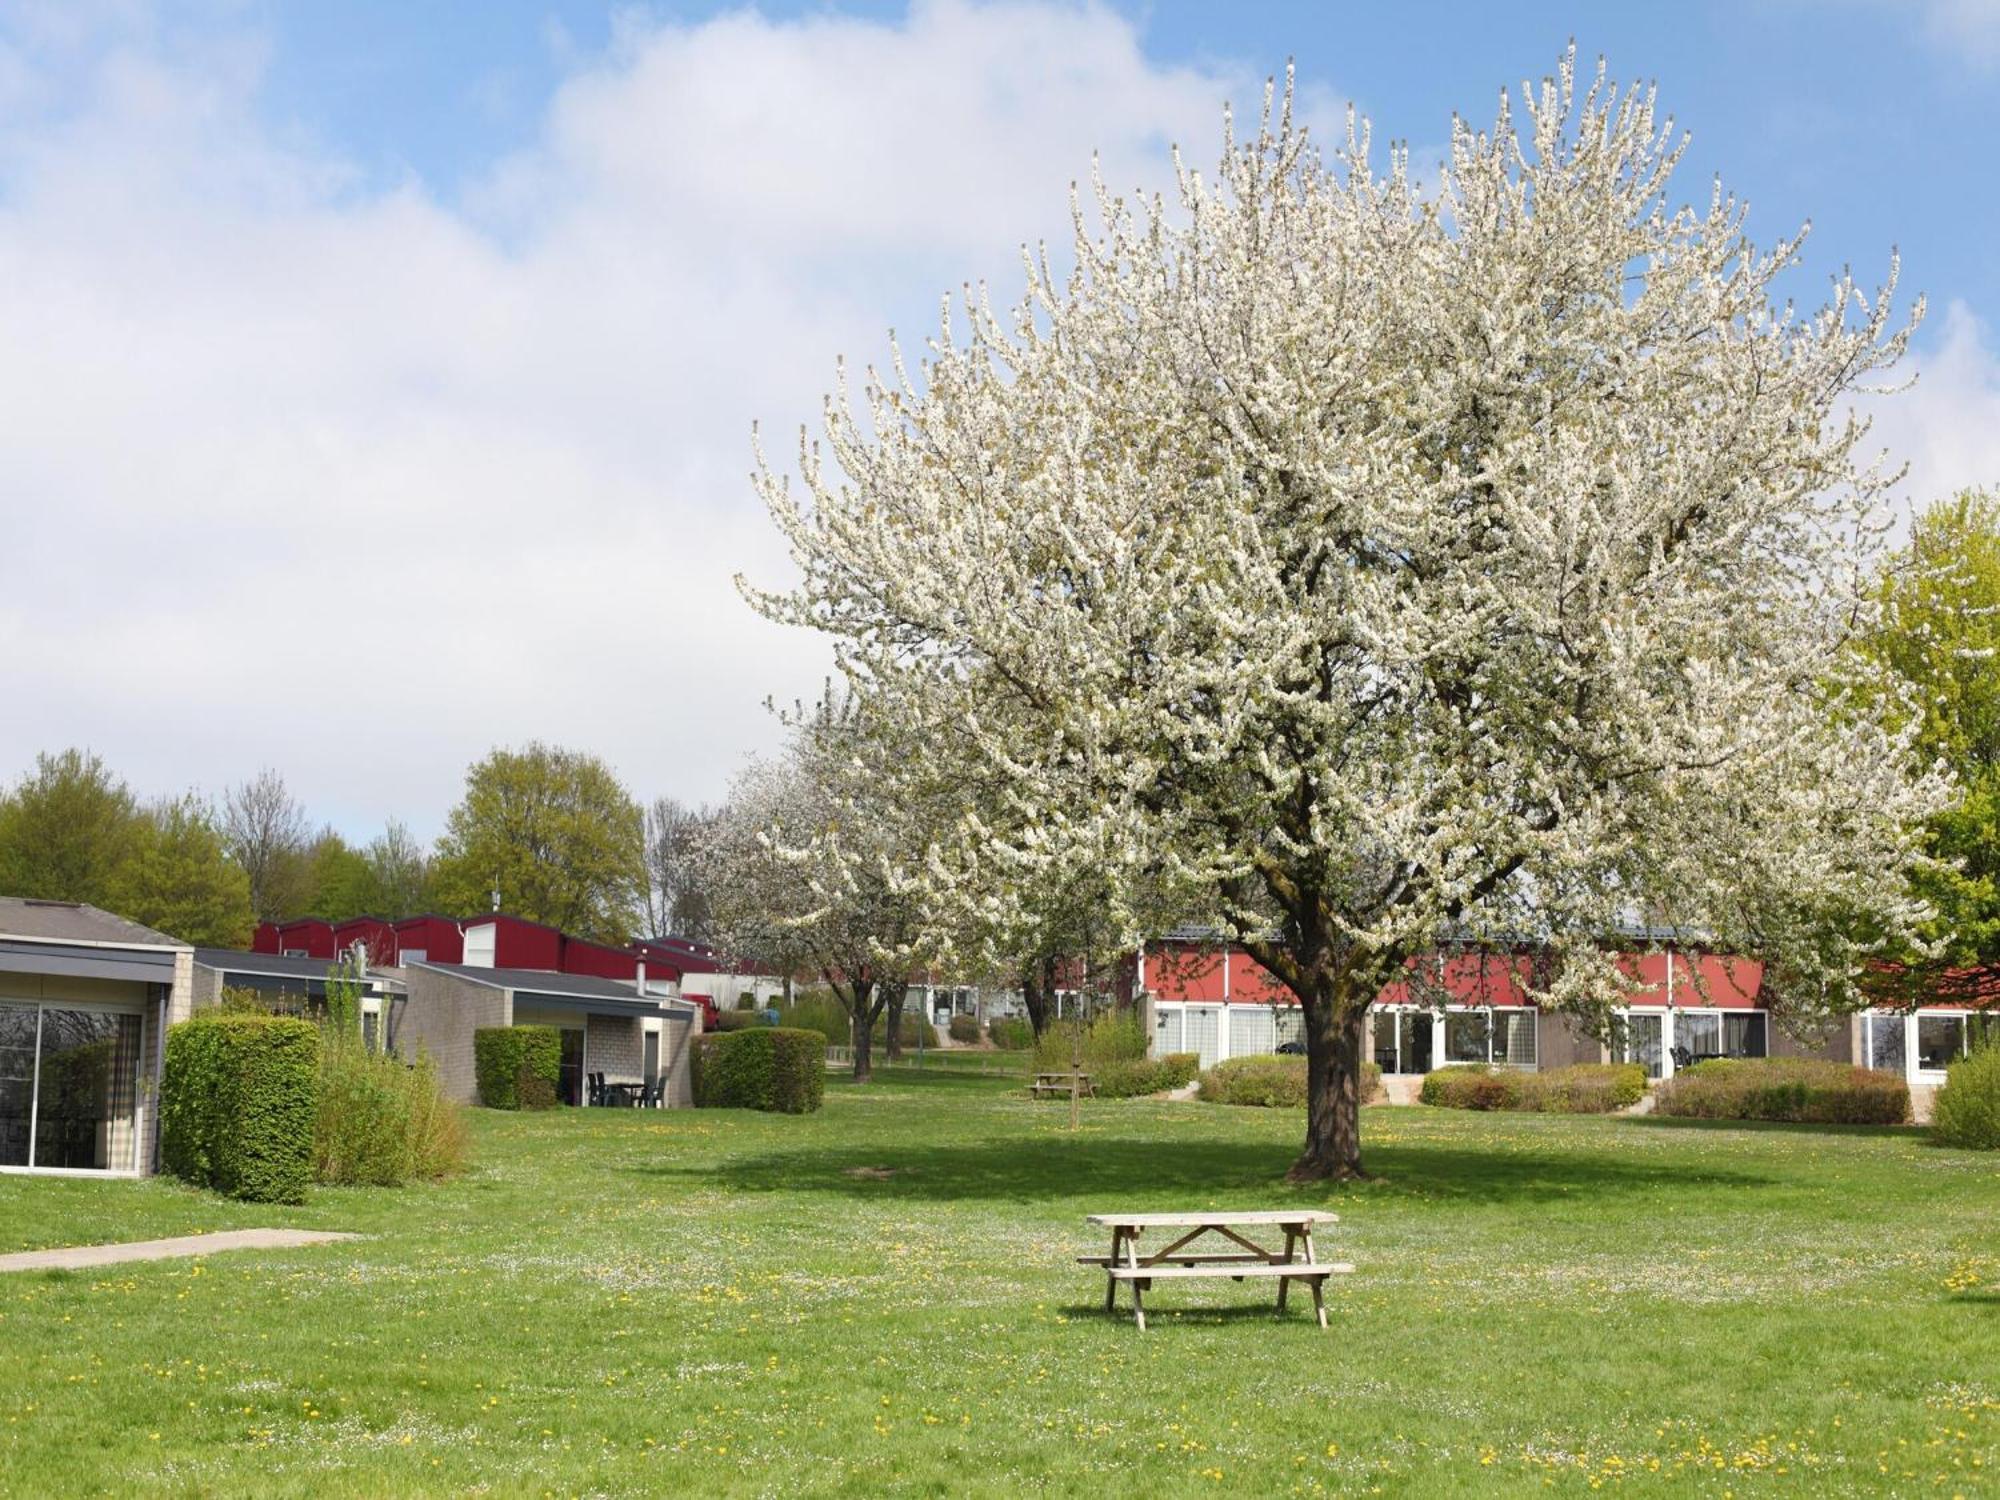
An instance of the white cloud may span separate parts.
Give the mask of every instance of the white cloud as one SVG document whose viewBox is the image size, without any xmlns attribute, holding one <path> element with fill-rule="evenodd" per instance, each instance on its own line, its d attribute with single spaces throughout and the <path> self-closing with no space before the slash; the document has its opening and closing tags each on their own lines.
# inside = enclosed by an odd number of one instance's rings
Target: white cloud
<svg viewBox="0 0 2000 1500">
<path fill-rule="evenodd" d="M 1930 38 L 1963 59 L 1985 64 L 2000 62 L 2000 0 L 1923 0 L 1924 24 Z"/>
<path fill-rule="evenodd" d="M 812 692 L 827 659 L 818 642 L 759 623 L 733 593 L 733 573 L 781 577 L 786 561 L 745 480 L 751 419 L 785 430 L 813 413 L 837 352 L 877 357 L 889 323 L 929 327 L 940 292 L 973 274 L 1011 290 L 1018 240 L 1067 233 L 1067 185 L 1100 149 L 1111 181 L 1160 180 L 1168 139 L 1212 153 L 1222 98 L 1252 102 L 1260 80 L 1150 64 L 1129 24 L 1103 11 L 1025 3 L 920 5 L 900 25 L 823 17 L 779 24 L 744 12 L 692 27 L 627 21 L 608 56 L 579 61 L 551 103 L 538 141 L 455 202 L 418 180 L 370 190 L 350 163 L 263 124 L 256 37 L 165 43 L 140 10 L 106 42 L 67 35 L 0 61 L 0 391 L 0 775 L 44 749 L 89 742 L 147 791 L 230 781 L 266 763 L 282 767 L 313 808 L 363 834 L 392 814 L 429 827 L 455 796 L 462 767 L 492 745 L 539 736 L 606 753 L 636 790 L 714 796 L 742 752 L 773 737 L 761 701 Z M 50 111 L 52 48 L 80 72 L 74 107 Z"/>
<path fill-rule="evenodd" d="M 1870 441 L 1886 450 L 1893 462 L 1908 464 L 1908 476 L 1901 490 L 1908 506 L 1915 509 L 1966 487 L 2000 488 L 2000 353 L 1993 347 L 1990 331 L 1963 302 L 1952 302 L 1946 310 L 1941 329 L 1908 358 L 1915 383 L 1905 390 L 1869 403 L 1876 421 Z"/>
</svg>

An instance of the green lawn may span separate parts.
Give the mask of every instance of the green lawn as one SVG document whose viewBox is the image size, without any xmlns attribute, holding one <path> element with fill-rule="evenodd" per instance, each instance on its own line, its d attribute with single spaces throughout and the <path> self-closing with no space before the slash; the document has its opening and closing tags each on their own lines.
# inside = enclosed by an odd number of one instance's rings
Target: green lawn
<svg viewBox="0 0 2000 1500">
<path fill-rule="evenodd" d="M 1032 1105 L 999 1080 L 898 1069 L 867 1090 L 836 1084 L 818 1117 L 592 1111 L 476 1119 L 474 1173 L 439 1189 L 322 1191 L 302 1210 L 233 1206 L 170 1184 L 0 1178 L 0 1250 L 273 1222 L 364 1231 L 360 1244 L 0 1280 L 0 1493 L 1007 1494 L 1375 1493 L 1424 1497 L 1616 1487 L 1637 1493 L 1831 1496 L 2000 1494 L 2000 1161 L 1930 1148 L 1914 1135 L 1371 1108 L 1365 1125 L 1376 1181 L 1355 1189 L 1284 1190 L 1297 1116 L 1195 1104 L 1090 1103 L 1074 1136 L 1063 1104 Z M 1270 1289 L 1223 1282 L 1155 1292 L 1149 1333 L 1101 1314 L 1101 1281 L 1070 1258 L 1101 1247 L 1080 1220 L 1090 1210 L 1327 1203 L 1346 1220 L 1331 1245 L 1362 1271 L 1329 1287 L 1334 1331 L 1269 1312 Z"/>
</svg>

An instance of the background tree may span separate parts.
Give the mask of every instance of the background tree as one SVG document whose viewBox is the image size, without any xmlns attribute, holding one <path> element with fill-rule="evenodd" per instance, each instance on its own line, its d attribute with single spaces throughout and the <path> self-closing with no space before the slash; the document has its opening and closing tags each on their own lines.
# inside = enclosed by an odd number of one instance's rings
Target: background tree
<svg viewBox="0 0 2000 1500">
<path fill-rule="evenodd" d="M 0 893 L 31 898 L 88 903 L 113 910 L 118 872 L 133 854 L 144 831 L 142 814 L 129 788 L 91 751 L 72 748 L 53 754 L 38 754 L 34 771 L 24 776 L 0 803 Z"/>
<path fill-rule="evenodd" d="M 348 843 L 335 829 L 326 825 L 311 840 L 302 854 L 310 894 L 299 914 L 336 922 L 362 915 L 402 916 L 384 906 L 373 868 L 365 854 Z"/>
<path fill-rule="evenodd" d="M 1950 967 L 2000 963 L 2000 501 L 1988 492 L 1969 491 L 1931 505 L 1915 519 L 1908 544 L 1884 568 L 1880 593 L 1886 608 L 1878 627 L 1860 642 L 1865 656 L 1891 673 L 1889 702 L 1904 702 L 1894 684 L 1908 684 L 1908 713 L 1916 729 L 1915 749 L 1919 762 L 1948 764 L 1960 787 L 1959 803 L 1931 817 L 1926 832 L 1939 865 L 1917 872 L 1916 887 L 1937 913 L 1925 933 L 1938 946 L 1933 961 L 1913 966 L 1910 978 L 1926 993 L 1940 988 Z"/>
<path fill-rule="evenodd" d="M 383 915 L 402 916 L 420 913 L 432 906 L 430 857 L 402 822 L 392 819 L 381 834 L 368 845 L 366 856 L 376 900 Z"/>
<path fill-rule="evenodd" d="M 710 924 L 708 897 L 699 882 L 697 851 L 701 833 L 717 817 L 714 808 L 688 806 L 669 796 L 656 797 L 645 813 L 646 917 L 649 934 L 657 936 L 672 935 L 695 941 L 706 941 Z"/>
<path fill-rule="evenodd" d="M 597 757 L 535 742 L 518 751 L 496 750 L 468 770 L 465 797 L 451 812 L 438 845 L 434 876 L 440 902 L 460 912 L 486 911 L 497 888 L 503 910 L 611 944 L 627 942 L 644 909 L 645 873 L 641 810 L 610 768 Z"/>
<path fill-rule="evenodd" d="M 1872 623 L 1884 476 L 1861 458 L 1849 396 L 1905 348 L 1888 303 L 1840 277 L 1822 309 L 1796 317 L 1771 295 L 1800 242 L 1757 250 L 1731 197 L 1683 209 L 1669 195 L 1681 148 L 1644 92 L 1575 82 L 1573 57 L 1485 133 L 1456 122 L 1438 180 L 1419 191 L 1400 152 L 1378 172 L 1362 126 L 1327 160 L 1274 102 L 1247 143 L 1229 137 L 1215 179 L 1181 169 L 1177 204 L 1135 207 L 1099 188 L 1095 225 L 1079 210 L 1072 275 L 1031 259 L 1027 297 L 1009 319 L 975 296 L 931 346 L 919 386 L 904 366 L 828 403 L 825 446 L 800 443 L 804 501 L 760 460 L 760 488 L 802 571 L 795 591 L 751 597 L 772 617 L 826 631 L 872 718 L 903 736 L 867 766 L 883 800 L 965 763 L 1006 792 L 943 822 L 919 864 L 926 904 L 1022 905 L 1053 871 L 1101 869 L 1126 938 L 1145 931 L 1133 889 L 1165 890 L 1243 945 L 1300 1000 L 1310 1072 L 1301 1178 L 1360 1173 L 1359 1090 L 1369 1004 L 1413 959 L 1446 941 L 1537 942 L 1553 957 L 1536 1000 L 1604 1020 L 1625 989 L 1606 945 L 1642 911 L 1771 963 L 1769 992 L 1780 1015 L 1853 1005 L 1868 947 L 1902 940 L 1926 914 L 1905 878 L 1924 863 L 1917 826 L 1949 796 L 1946 780 L 1913 774 L 1907 746 L 1845 642 Z"/>
<path fill-rule="evenodd" d="M 190 794 L 148 807 L 138 820 L 132 845 L 111 879 L 105 904 L 117 913 L 197 946 L 242 947 L 248 943 L 255 924 L 247 874 L 230 859 L 216 814 L 205 800 Z"/>
<path fill-rule="evenodd" d="M 255 777 L 232 788 L 225 795 L 222 812 L 222 829 L 231 857 L 249 878 L 254 912 L 259 921 L 280 920 L 304 914 L 312 899 L 312 874 L 307 856 L 308 824 L 303 806 L 292 797 L 280 772 L 266 767 Z"/>
</svg>

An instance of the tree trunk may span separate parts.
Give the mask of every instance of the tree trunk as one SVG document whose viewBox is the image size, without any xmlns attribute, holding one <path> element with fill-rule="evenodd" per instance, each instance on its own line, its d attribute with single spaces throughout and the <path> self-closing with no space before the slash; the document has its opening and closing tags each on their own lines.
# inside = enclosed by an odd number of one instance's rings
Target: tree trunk
<svg viewBox="0 0 2000 1500">
<path fill-rule="evenodd" d="M 1325 982 L 1319 993 L 1301 997 L 1306 1036 L 1308 1073 L 1307 1128 L 1303 1151 L 1287 1175 L 1291 1182 L 1365 1178 L 1360 1152 L 1359 1107 L 1367 1012 L 1366 1002 Z"/>
<path fill-rule="evenodd" d="M 855 982 L 849 1011 L 851 1020 L 851 1036 L 854 1055 L 854 1080 L 858 1085 L 872 1081 L 872 1025 L 877 1007 L 871 1004 L 873 985 L 865 982 Z"/>
<path fill-rule="evenodd" d="M 885 985 L 883 991 L 886 996 L 885 1017 L 886 1059 L 891 1062 L 899 1061 L 903 1056 L 902 1025 L 907 992 L 907 984 Z"/>
<path fill-rule="evenodd" d="M 1045 982 L 1044 971 L 1053 968 L 1053 961 L 1045 962 L 1030 961 L 1022 970 L 1021 981 L 1024 1001 L 1035 1040 L 1039 1042 L 1046 1030 L 1050 1019 L 1051 998 L 1053 986 Z"/>
</svg>

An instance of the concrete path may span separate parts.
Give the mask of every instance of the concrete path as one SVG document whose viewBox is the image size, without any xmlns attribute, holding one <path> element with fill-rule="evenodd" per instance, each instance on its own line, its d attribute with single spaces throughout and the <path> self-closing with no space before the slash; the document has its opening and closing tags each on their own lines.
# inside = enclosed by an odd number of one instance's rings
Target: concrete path
<svg viewBox="0 0 2000 1500">
<path fill-rule="evenodd" d="M 54 1269 L 83 1269 L 127 1262 L 207 1255 L 225 1251 L 259 1249 L 287 1249 L 301 1246 L 358 1239 L 362 1236 L 350 1233 L 261 1228 L 126 1243 L 53 1249 L 0 1255 L 0 1273 Z"/>
</svg>

